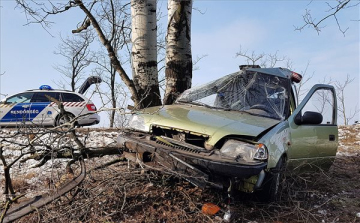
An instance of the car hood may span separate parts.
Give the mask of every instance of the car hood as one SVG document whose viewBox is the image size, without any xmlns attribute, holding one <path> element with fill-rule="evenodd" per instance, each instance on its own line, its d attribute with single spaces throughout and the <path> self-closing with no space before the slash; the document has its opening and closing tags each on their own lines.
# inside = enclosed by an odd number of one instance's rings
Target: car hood
<svg viewBox="0 0 360 223">
<path fill-rule="evenodd" d="M 226 136 L 231 135 L 246 136 L 255 137 L 264 131 L 280 122 L 279 120 L 272 119 L 264 117 L 256 116 L 244 112 L 234 111 L 227 111 L 209 108 L 201 106 L 184 104 L 176 104 L 160 107 L 154 107 L 146 109 L 140 114 L 144 119 L 147 129 L 150 129 L 152 125 L 160 126 L 192 133 L 205 136 L 209 138 L 207 144 L 214 146 L 218 140 Z"/>
</svg>

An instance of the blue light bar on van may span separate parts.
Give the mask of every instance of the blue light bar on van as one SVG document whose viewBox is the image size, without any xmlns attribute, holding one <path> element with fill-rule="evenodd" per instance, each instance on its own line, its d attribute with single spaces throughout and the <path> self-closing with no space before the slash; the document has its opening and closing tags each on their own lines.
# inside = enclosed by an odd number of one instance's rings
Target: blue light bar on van
<svg viewBox="0 0 360 223">
<path fill-rule="evenodd" d="M 53 90 L 51 86 L 47 85 L 42 85 L 38 88 L 41 90 Z"/>
</svg>

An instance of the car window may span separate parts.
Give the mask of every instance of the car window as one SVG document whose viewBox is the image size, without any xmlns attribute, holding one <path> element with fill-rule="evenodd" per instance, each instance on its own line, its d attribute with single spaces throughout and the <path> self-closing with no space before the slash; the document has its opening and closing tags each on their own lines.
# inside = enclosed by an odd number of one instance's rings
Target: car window
<svg viewBox="0 0 360 223">
<path fill-rule="evenodd" d="M 5 104 L 21 103 L 26 103 L 30 102 L 31 99 L 34 93 L 26 92 L 28 93 L 22 93 L 12 96 L 7 99 L 6 100 Z"/>
<path fill-rule="evenodd" d="M 31 100 L 31 102 L 50 102 L 50 101 L 46 96 L 46 95 L 56 99 L 59 100 L 60 100 L 60 94 L 57 92 L 38 92 L 36 93 L 35 93 Z"/>
<path fill-rule="evenodd" d="M 334 101 L 335 99 L 333 94 L 331 90 L 329 89 L 318 89 L 311 97 L 306 104 L 302 110 L 302 114 L 303 116 L 306 111 L 316 112 L 320 113 L 322 115 L 323 119 L 321 124 L 326 124 L 331 125 L 335 124 L 334 117 Z"/>
<path fill-rule="evenodd" d="M 69 93 L 62 93 L 62 101 L 65 102 L 81 102 L 85 100 L 79 96 L 75 94 Z"/>
</svg>

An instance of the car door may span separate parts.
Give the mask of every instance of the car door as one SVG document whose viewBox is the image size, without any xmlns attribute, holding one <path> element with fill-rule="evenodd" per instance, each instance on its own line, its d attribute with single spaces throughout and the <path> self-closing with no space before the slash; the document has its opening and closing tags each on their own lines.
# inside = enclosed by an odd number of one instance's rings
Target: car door
<svg viewBox="0 0 360 223">
<path fill-rule="evenodd" d="M 31 104 L 31 108 L 33 112 L 37 114 L 31 118 L 33 119 L 31 119 L 34 124 L 47 126 L 49 125 L 53 125 L 54 123 L 55 117 L 57 116 L 58 112 L 55 106 L 50 106 L 51 102 L 49 98 L 46 96 L 49 96 L 58 100 L 60 99 L 60 94 L 57 92 L 52 92 L 47 91 L 43 92 L 35 92 L 33 98 L 32 96 Z"/>
<path fill-rule="evenodd" d="M 1 103 L 0 110 L 0 116 L 1 120 L 0 121 L 1 125 L 15 125 L 19 124 L 24 123 L 30 120 L 31 114 L 31 104 L 30 102 L 33 95 L 33 93 L 31 92 L 25 92 L 23 93 L 17 94 L 13 96 L 8 97 L 6 100 Z"/>
<path fill-rule="evenodd" d="M 290 134 L 290 143 L 288 153 L 289 168 L 292 168 L 302 170 L 309 170 L 326 169 L 330 167 L 336 155 L 338 143 L 337 111 L 336 98 L 334 87 L 327 85 L 320 84 L 314 86 L 289 118 Z"/>
</svg>

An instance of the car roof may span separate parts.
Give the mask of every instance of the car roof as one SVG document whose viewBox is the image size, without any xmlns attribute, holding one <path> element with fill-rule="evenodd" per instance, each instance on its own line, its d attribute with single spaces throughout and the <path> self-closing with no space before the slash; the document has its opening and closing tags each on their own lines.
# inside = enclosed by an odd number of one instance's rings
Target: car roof
<svg viewBox="0 0 360 223">
<path fill-rule="evenodd" d="M 293 72 L 288 69 L 279 67 L 277 68 L 249 68 L 245 70 L 250 71 L 251 71 L 263 73 L 276 76 L 279 77 L 290 79 Z"/>
</svg>

